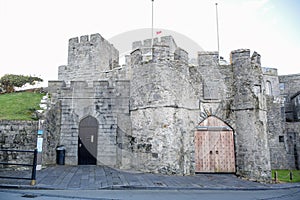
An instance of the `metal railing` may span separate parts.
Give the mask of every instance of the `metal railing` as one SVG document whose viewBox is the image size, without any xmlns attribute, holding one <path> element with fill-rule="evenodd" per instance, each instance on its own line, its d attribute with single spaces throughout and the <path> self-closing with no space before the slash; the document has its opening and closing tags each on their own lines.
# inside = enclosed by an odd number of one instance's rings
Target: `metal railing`
<svg viewBox="0 0 300 200">
<path fill-rule="evenodd" d="M 29 153 L 33 153 L 33 163 L 31 164 L 18 163 L 0 162 L 0 164 L 5 165 L 10 165 L 25 166 L 32 167 L 32 169 L 31 178 L 22 177 L 4 176 L 0 176 L 0 178 L 9 179 L 20 179 L 31 180 L 30 186 L 31 185 L 35 185 L 36 183 L 36 175 L 37 157 L 37 149 L 33 150 L 20 150 L 4 149 L 0 149 L 0 151 L 7 152 L 14 152 Z"/>
</svg>

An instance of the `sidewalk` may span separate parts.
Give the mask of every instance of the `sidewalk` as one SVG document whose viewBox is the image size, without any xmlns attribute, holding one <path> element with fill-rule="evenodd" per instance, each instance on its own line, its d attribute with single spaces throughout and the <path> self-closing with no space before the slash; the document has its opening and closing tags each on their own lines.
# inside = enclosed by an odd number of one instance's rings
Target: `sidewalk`
<svg viewBox="0 0 300 200">
<path fill-rule="evenodd" d="M 243 180 L 232 174 L 199 174 L 191 176 L 172 176 L 156 174 L 123 171 L 114 169 L 104 166 L 89 166 L 85 165 L 75 166 L 56 166 L 48 167 L 37 172 L 36 186 L 30 186 L 30 180 L 0 179 L 0 188 L 40 189 L 56 189 L 60 190 L 77 189 L 93 190 L 106 189 L 158 189 L 166 190 L 171 189 L 182 189 L 195 190 L 199 189 L 212 190 L 260 190 L 290 188 L 300 187 L 300 183 L 269 184 L 265 184 Z M 30 177 L 31 173 L 30 171 L 0 171 L 0 175 L 5 176 L 11 175 L 14 176 Z"/>
</svg>

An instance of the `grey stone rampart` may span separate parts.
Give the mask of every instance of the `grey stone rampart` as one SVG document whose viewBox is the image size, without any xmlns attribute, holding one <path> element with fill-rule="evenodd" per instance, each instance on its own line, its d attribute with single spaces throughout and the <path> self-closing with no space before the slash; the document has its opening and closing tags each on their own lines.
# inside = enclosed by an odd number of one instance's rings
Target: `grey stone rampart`
<svg viewBox="0 0 300 200">
<path fill-rule="evenodd" d="M 0 148 L 3 149 L 26 150 L 35 150 L 37 141 L 38 121 L 26 121 L 4 120 L 0 120 Z M 0 162 L 18 163 L 22 163 L 31 164 L 33 160 L 33 153 L 11 152 L 6 152 L 0 151 Z M 1 168 L 25 168 L 18 166 L 13 166 L 1 165 Z"/>
</svg>

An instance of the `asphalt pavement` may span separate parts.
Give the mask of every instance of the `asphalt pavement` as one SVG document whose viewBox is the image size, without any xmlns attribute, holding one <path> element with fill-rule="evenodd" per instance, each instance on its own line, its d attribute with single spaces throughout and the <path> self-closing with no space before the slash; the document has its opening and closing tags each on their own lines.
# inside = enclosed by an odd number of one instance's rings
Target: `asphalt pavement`
<svg viewBox="0 0 300 200">
<path fill-rule="evenodd" d="M 118 190 L 130 189 L 135 190 L 178 190 L 176 189 L 185 190 L 257 190 L 279 189 L 292 188 L 300 188 L 300 183 L 291 183 L 269 184 L 254 182 L 242 179 L 233 174 L 198 174 L 189 176 L 167 175 L 144 173 L 133 171 L 128 171 L 115 169 L 105 166 L 80 165 L 78 166 L 56 165 L 58 166 L 50 166 L 41 170 L 37 171 L 36 185 L 30 186 L 30 180 L 16 179 L 10 179 L 0 178 L 0 188 L 31 189 L 79 190 L 105 190 L 109 189 Z M 0 176 L 8 176 L 31 177 L 31 170 L 19 171 L 6 171 L 0 168 Z"/>
</svg>

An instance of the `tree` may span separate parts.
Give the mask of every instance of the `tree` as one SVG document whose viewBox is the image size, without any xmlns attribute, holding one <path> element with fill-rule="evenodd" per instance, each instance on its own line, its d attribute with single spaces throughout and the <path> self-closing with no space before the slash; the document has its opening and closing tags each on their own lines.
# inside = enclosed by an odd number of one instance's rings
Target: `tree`
<svg viewBox="0 0 300 200">
<path fill-rule="evenodd" d="M 21 87 L 28 83 L 31 85 L 33 85 L 37 82 L 41 82 L 44 80 L 38 77 L 28 76 L 21 75 L 7 74 L 0 78 L 0 84 L 7 94 L 8 93 L 15 92 L 14 87 Z"/>
</svg>

